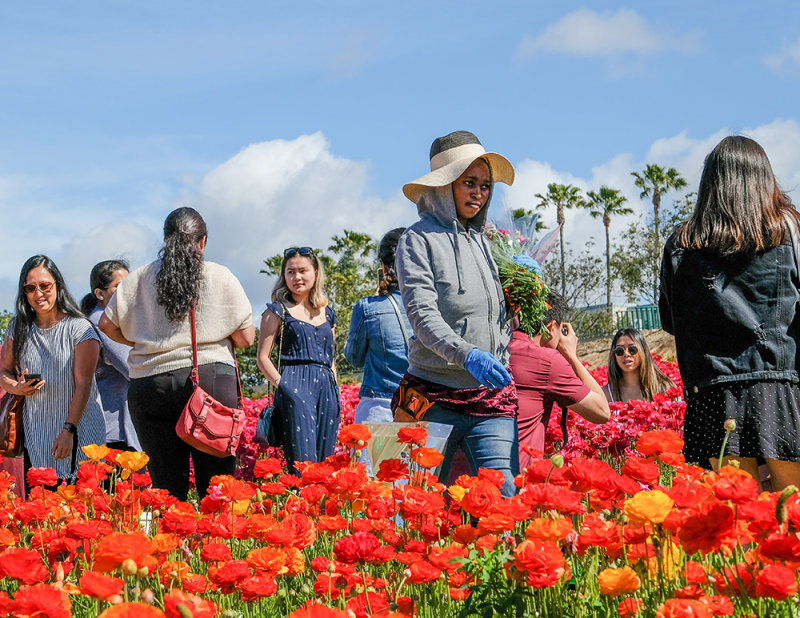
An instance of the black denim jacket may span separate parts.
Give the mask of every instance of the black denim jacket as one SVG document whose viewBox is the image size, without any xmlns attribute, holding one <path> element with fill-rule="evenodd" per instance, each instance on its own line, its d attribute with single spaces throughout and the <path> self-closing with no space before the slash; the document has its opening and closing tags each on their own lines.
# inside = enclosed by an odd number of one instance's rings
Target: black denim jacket
<svg viewBox="0 0 800 618">
<path fill-rule="evenodd" d="M 788 234 L 784 243 L 746 260 L 724 260 L 701 251 L 684 249 L 674 245 L 674 236 L 667 241 L 662 260 L 659 306 L 663 329 L 675 336 L 679 368 L 683 379 L 687 399 L 703 387 L 723 382 L 745 380 L 798 380 L 797 363 L 798 308 L 800 282 L 792 242 Z"/>
</svg>

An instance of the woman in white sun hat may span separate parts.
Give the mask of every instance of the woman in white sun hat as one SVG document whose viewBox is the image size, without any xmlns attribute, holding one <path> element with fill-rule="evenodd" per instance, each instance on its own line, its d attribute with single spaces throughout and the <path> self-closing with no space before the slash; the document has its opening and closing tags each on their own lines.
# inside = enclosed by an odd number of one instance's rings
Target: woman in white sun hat
<svg viewBox="0 0 800 618">
<path fill-rule="evenodd" d="M 409 369 L 395 397 L 396 421 L 411 420 L 405 411 L 417 412 L 412 400 L 423 401 L 424 419 L 453 426 L 444 455 L 440 478 L 446 481 L 456 448 L 462 447 L 474 474 L 482 467 L 497 470 L 504 475 L 503 496 L 515 494 L 513 480 L 519 469 L 516 420 L 517 397 L 507 366 L 510 335 L 503 291 L 483 230 L 495 182 L 513 183 L 515 173 L 508 159 L 496 153 L 487 153 L 475 135 L 464 130 L 435 139 L 430 152 L 431 172 L 403 187 L 404 195 L 417 204 L 420 220 L 407 229 L 397 245 L 396 268 L 403 301 L 414 332 L 409 348 Z"/>
</svg>

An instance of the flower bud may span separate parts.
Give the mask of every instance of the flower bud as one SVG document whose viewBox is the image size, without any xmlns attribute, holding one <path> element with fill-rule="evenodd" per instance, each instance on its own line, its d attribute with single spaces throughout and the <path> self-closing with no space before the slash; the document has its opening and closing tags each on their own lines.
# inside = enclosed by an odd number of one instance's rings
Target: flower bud
<svg viewBox="0 0 800 618">
<path fill-rule="evenodd" d="M 150 588 L 146 588 L 143 592 L 141 596 L 142 601 L 148 604 L 153 604 L 154 600 L 154 593 Z"/>
<path fill-rule="evenodd" d="M 787 520 L 787 502 L 790 496 L 800 491 L 796 485 L 788 485 L 781 493 L 776 503 L 776 518 L 779 523 L 782 524 Z"/>
<path fill-rule="evenodd" d="M 177 603 L 176 607 L 181 618 L 192 618 L 193 615 L 191 609 L 182 603 Z"/>
<path fill-rule="evenodd" d="M 121 566 L 122 570 L 125 575 L 132 576 L 136 575 L 138 570 L 138 566 L 133 559 L 128 558 L 122 562 Z"/>
<path fill-rule="evenodd" d="M 137 573 L 136 573 L 138 577 L 142 578 L 146 577 L 149 573 L 149 569 L 147 567 L 143 566 L 138 569 Z"/>
<path fill-rule="evenodd" d="M 564 456 L 558 453 L 555 453 L 550 458 L 551 464 L 556 468 L 562 468 L 564 464 Z"/>
<path fill-rule="evenodd" d="M 735 431 L 736 427 L 736 423 L 735 419 L 727 419 L 724 423 L 724 429 L 729 432 Z"/>
</svg>

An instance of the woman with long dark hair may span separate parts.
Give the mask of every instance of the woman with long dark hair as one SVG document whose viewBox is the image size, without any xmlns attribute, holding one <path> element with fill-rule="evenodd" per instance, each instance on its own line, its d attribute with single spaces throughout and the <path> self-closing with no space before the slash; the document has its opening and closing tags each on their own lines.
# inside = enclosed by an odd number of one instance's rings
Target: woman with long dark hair
<svg viewBox="0 0 800 618">
<path fill-rule="evenodd" d="M 727 429 L 725 460 L 735 457 L 743 468 L 758 480 L 757 459 L 765 458 L 775 491 L 792 484 L 800 485 L 800 392 L 797 362 L 797 339 L 800 327 L 800 274 L 796 236 L 800 217 L 779 187 L 764 149 L 752 139 L 740 136 L 724 138 L 706 158 L 693 215 L 676 228 L 665 246 L 661 269 L 660 313 L 664 329 L 675 335 L 678 361 L 685 388 L 687 406 L 684 424 L 685 454 L 687 461 L 716 467 Z"/>
<path fill-rule="evenodd" d="M 46 255 L 36 255 L 26 261 L 20 273 L 15 315 L 9 326 L 0 361 L 0 387 L 11 393 L 25 396 L 24 421 L 26 467 L 53 467 L 60 480 L 74 479 L 78 447 L 92 444 L 104 444 L 105 428 L 94 375 L 100 348 L 99 337 L 88 320 L 84 317 L 69 293 L 59 269 Z"/>
<path fill-rule="evenodd" d="M 285 250 L 279 278 L 272 292 L 272 301 L 262 315 L 257 356 L 259 369 L 276 390 L 274 398 L 277 430 L 290 471 L 295 471 L 295 463 L 305 461 L 319 462 L 334 453 L 339 428 L 340 404 L 334 359 L 334 332 L 336 317 L 324 293 L 325 274 L 322 263 L 311 247 L 292 247 Z M 277 339 L 279 347 L 280 372 L 270 360 L 271 351 Z"/>
<path fill-rule="evenodd" d="M 643 401 L 652 401 L 655 393 L 663 393 L 676 384 L 655 364 L 643 334 L 638 329 L 626 328 L 618 331 L 612 339 L 608 360 L 608 384 L 602 388 L 608 402 L 625 402 L 632 400 Z"/>
<path fill-rule="evenodd" d="M 347 359 L 353 366 L 364 371 L 362 382 L 359 392 L 360 400 L 355 412 L 355 423 L 380 422 L 392 422 L 391 399 L 408 367 L 408 339 L 413 333 L 402 303 L 395 268 L 395 254 L 398 241 L 405 228 L 394 228 L 384 235 L 379 244 L 378 257 L 380 265 L 377 295 L 361 298 L 353 307 L 348 338 L 344 352 Z M 364 448 L 361 460 L 369 465 L 369 459 Z"/>
<path fill-rule="evenodd" d="M 114 341 L 132 346 L 129 358 L 131 382 L 128 399 L 132 419 L 142 446 L 150 459 L 149 468 L 154 486 L 167 489 L 180 500 L 186 500 L 189 484 L 189 459 L 193 462 L 197 489 L 201 498 L 205 496 L 211 477 L 217 474 L 233 474 L 235 467 L 235 457 L 218 458 L 192 448 L 176 435 L 175 425 L 193 390 L 191 379 L 192 353 L 189 312 L 195 306 L 200 386 L 222 403 L 233 408 L 237 403 L 237 380 L 233 348 L 250 346 L 254 339 L 250 302 L 236 277 L 226 267 L 203 260 L 208 235 L 205 222 L 196 210 L 183 207 L 170 213 L 164 224 L 164 245 L 157 260 L 135 271 L 121 282 L 100 320 L 100 328 Z"/>
<path fill-rule="evenodd" d="M 99 330 L 101 343 L 100 357 L 96 371 L 96 381 L 106 426 L 106 443 L 109 447 L 122 450 L 141 450 L 129 410 L 127 398 L 130 381 L 128 363 L 129 347 L 111 340 L 106 334 Z M 90 274 L 90 293 L 85 295 L 81 302 L 81 311 L 97 327 L 105 308 L 122 280 L 128 276 L 130 268 L 127 261 L 119 259 L 101 261 L 93 267 Z"/>
</svg>

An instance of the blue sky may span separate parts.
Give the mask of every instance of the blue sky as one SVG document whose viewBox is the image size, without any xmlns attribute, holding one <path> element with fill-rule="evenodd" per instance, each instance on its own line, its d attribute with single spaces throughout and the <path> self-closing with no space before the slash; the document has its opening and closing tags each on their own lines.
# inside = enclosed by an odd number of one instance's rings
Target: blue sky
<svg viewBox="0 0 800 618">
<path fill-rule="evenodd" d="M 258 271 L 264 258 L 292 244 L 326 245 L 330 236 L 346 228 L 377 234 L 416 219 L 415 207 L 399 193 L 403 184 L 427 171 L 431 139 L 460 128 L 476 132 L 488 149 L 504 153 L 517 168 L 517 182 L 496 196 L 492 209 L 534 205 L 533 193 L 545 191 L 548 182 L 571 182 L 587 190 L 606 184 L 622 189 L 640 213 L 644 207 L 628 173 L 652 162 L 677 167 L 695 187 L 704 155 L 725 135 L 744 132 L 763 144 L 784 187 L 797 202 L 800 183 L 800 3 L 789 0 L 761 3 L 747 1 L 593 2 L 248 2 L 41 1 L 0 4 L 0 214 L 4 223 L 0 255 L 0 308 L 12 308 L 20 266 L 29 255 L 46 252 L 63 268 L 74 297 L 88 292 L 88 271 L 98 260 L 125 255 L 138 267 L 154 257 L 164 216 L 177 205 L 194 205 L 210 223 L 208 258 L 227 265 L 241 278 L 254 306 L 262 307 L 272 283 Z M 579 248 L 590 235 L 600 240 L 603 228 L 585 213 L 569 213 L 566 228 L 570 243 Z"/>
</svg>

